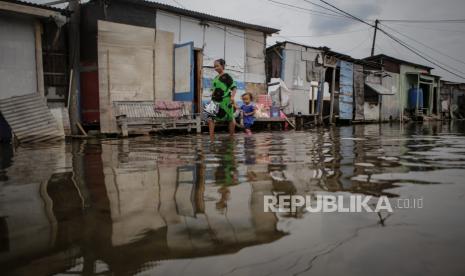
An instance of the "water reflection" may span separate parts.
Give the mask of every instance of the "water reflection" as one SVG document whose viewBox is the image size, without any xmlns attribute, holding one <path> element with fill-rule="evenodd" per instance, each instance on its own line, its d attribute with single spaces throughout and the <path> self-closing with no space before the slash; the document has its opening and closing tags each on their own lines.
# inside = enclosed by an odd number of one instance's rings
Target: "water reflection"
<svg viewBox="0 0 465 276">
<path fill-rule="evenodd" d="M 389 219 L 381 214 L 347 221 L 348 215 L 333 223 L 333 217 L 308 215 L 302 209 L 295 213 L 263 213 L 263 195 L 313 195 L 318 192 L 357 193 L 395 198 L 401 195 L 398 189 L 405 183 L 443 183 L 441 170 L 447 168 L 447 173 L 453 183 L 465 175 L 465 144 L 462 140 L 463 125 L 360 125 L 303 132 L 279 133 L 260 133 L 249 136 L 238 135 L 234 141 L 220 135 L 216 143 L 210 145 L 208 137 L 199 136 L 145 137 L 123 140 L 93 140 L 43 147 L 13 149 L 2 145 L 0 163 L 0 265 L 4 273 L 15 275 L 47 275 L 63 273 L 89 275 L 112 273 L 118 275 L 132 275 L 138 273 L 178 274 L 179 265 L 157 268 L 158 264 L 164 260 L 191 260 L 195 258 L 219 256 L 225 263 L 228 255 L 249 256 L 244 259 L 238 258 L 218 270 L 243 276 L 242 264 L 248 260 L 264 258 L 263 264 L 246 268 L 250 273 L 304 272 L 308 266 L 299 264 L 311 250 L 326 252 L 323 245 L 337 244 L 348 226 L 358 230 L 360 220 L 372 227 L 390 225 Z M 275 267 L 265 260 L 273 259 L 280 259 L 280 267 Z M 303 235 L 310 244 L 299 245 Z M 246 248 L 260 252 L 250 256 Z M 266 244 L 280 249 L 268 250 Z M 298 219 L 306 226 L 299 226 Z M 416 172 L 425 173 L 423 178 Z"/>
</svg>

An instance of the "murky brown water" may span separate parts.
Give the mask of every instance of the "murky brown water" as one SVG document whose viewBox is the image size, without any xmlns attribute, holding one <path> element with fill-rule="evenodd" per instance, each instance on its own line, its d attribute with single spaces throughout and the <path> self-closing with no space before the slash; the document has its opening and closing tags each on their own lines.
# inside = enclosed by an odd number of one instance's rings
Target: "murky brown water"
<svg viewBox="0 0 465 276">
<path fill-rule="evenodd" d="M 465 124 L 386 125 L 360 125 L 302 132 L 283 132 L 257 133 L 250 137 L 238 134 L 234 141 L 220 134 L 217 142 L 211 146 L 207 136 L 142 137 L 125 140 L 91 140 L 61 145 L 13 149 L 3 146 L 0 153 L 0 268 L 3 275 L 288 275 L 465 275 Z M 422 209 L 396 209 L 392 214 L 360 213 L 263 213 L 263 195 L 280 194 L 312 195 L 322 192 L 347 196 L 354 193 L 394 198 L 423 198 Z"/>
</svg>

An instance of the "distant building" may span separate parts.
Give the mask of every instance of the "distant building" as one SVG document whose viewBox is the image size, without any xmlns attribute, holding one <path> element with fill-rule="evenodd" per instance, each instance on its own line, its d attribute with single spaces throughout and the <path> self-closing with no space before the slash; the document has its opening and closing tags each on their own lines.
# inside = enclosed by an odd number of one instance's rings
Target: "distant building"
<svg viewBox="0 0 465 276">
<path fill-rule="evenodd" d="M 381 120 L 385 120 L 389 118 L 404 120 L 408 117 L 413 118 L 421 118 L 425 116 L 438 116 L 440 111 L 439 91 L 440 87 L 440 77 L 430 74 L 433 68 L 423 65 L 399 59 L 382 54 L 363 59 L 367 64 L 366 68 L 375 72 L 379 72 L 383 88 L 391 91 L 393 96 L 383 97 L 380 114 L 381 114 Z"/>
<path fill-rule="evenodd" d="M 294 114 L 310 115 L 316 113 L 316 102 L 319 83 L 322 77 L 321 75 L 324 69 L 323 64 L 324 50 L 321 48 L 313 47 L 288 41 L 284 41 L 267 48 L 267 80 L 269 81 L 273 78 L 278 78 L 282 79 L 291 92 L 288 105 L 284 108 L 284 112 L 289 115 Z M 329 101 L 330 98 L 328 86 L 324 95 L 324 100 Z"/>
<path fill-rule="evenodd" d="M 284 108 L 284 112 L 289 115 L 308 115 L 321 116 L 321 118 L 329 118 L 330 112 L 331 92 L 335 91 L 333 110 L 333 115 L 337 118 L 352 121 L 356 115 L 356 105 L 360 104 L 358 95 L 363 93 L 363 67 L 361 62 L 347 55 L 335 52 L 326 47 L 314 47 L 288 41 L 284 41 L 267 48 L 267 80 L 278 78 L 282 79 L 291 92 L 289 105 Z M 334 90 L 333 87 L 333 73 L 334 75 Z"/>
<path fill-rule="evenodd" d="M 446 81 L 441 81 L 440 86 L 440 90 L 441 110 L 443 119 L 465 119 L 465 84 L 461 83 Z"/>
</svg>

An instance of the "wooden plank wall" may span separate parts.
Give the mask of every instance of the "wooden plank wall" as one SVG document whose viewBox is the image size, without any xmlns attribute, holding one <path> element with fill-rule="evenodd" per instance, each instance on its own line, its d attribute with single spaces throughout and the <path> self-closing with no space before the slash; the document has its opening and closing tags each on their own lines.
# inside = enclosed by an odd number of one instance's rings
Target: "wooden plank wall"
<svg viewBox="0 0 465 276">
<path fill-rule="evenodd" d="M 118 133 L 113 102 L 118 101 L 154 101 L 157 94 L 161 97 L 168 93 L 172 99 L 173 34 L 153 29 L 98 20 L 98 64 L 99 78 L 100 124 L 102 133 Z"/>
</svg>

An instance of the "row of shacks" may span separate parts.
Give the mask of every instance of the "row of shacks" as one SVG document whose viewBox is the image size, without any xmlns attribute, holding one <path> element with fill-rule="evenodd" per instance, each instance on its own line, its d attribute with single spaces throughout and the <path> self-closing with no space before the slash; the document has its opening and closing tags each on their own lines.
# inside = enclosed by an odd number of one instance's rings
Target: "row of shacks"
<svg viewBox="0 0 465 276">
<path fill-rule="evenodd" d="M 440 77 L 431 74 L 431 67 L 402 60 L 382 54 L 359 60 L 323 47 L 313 47 L 287 41 L 279 43 L 267 48 L 268 65 L 268 78 L 281 78 L 291 92 L 290 100 L 286 107 L 286 113 L 305 116 L 319 116 L 330 121 L 343 120 L 354 122 L 387 121 L 397 120 L 403 121 L 415 119 L 435 118 L 441 120 L 441 113 L 446 111 L 451 103 L 459 105 L 458 101 L 460 92 L 456 89 L 452 92 L 441 90 L 441 86 L 451 87 L 449 83 L 440 81 Z"/>
<path fill-rule="evenodd" d="M 439 77 L 431 74 L 432 68 L 380 54 L 360 60 L 324 47 L 313 47 L 286 41 L 266 48 L 267 37 L 280 30 L 222 18 L 145 0 L 94 0 L 76 6 L 77 1 L 71 1 L 72 11 L 12 0 L 1 0 L 0 5 L 0 92 L 0 125 L 3 140 L 9 139 L 13 133 L 19 140 L 32 141 L 59 138 L 79 128 L 95 128 L 104 133 L 118 133 L 122 130 L 118 120 L 118 108 L 122 103 L 134 108 L 143 104 L 153 104 L 157 101 L 180 101 L 192 103 L 192 113 L 201 113 L 203 104 L 209 100 L 211 83 L 214 76 L 213 61 L 219 58 L 226 59 L 226 69 L 238 83 L 237 101 L 244 92 L 251 92 L 254 96 L 267 94 L 269 86 L 278 80 L 287 92 L 286 101 L 276 102 L 287 116 L 313 117 L 316 122 L 405 120 L 423 118 L 463 118 L 465 88 L 460 84 L 441 81 Z"/>
</svg>

